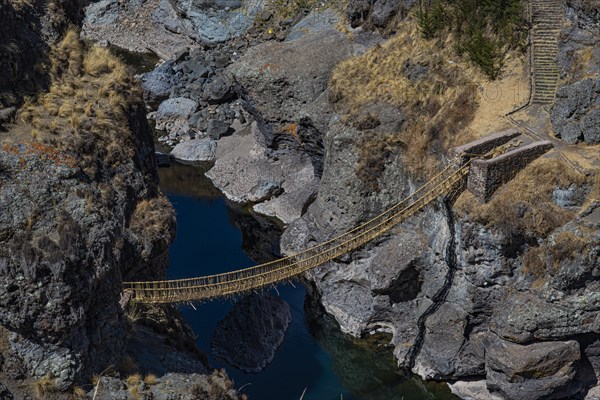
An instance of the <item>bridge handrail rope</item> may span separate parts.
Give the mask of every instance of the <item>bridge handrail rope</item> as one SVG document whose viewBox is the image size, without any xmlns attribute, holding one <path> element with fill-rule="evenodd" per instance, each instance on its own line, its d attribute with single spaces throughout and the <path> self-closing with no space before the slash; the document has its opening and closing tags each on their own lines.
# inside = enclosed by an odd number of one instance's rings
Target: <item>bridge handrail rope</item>
<svg viewBox="0 0 600 400">
<path fill-rule="evenodd" d="M 277 269 L 270 269 L 258 274 L 252 274 L 252 277 L 257 277 L 279 271 L 297 265 L 298 263 L 307 261 L 337 249 L 342 246 L 373 231 L 387 223 L 392 221 L 399 216 L 403 215 L 417 204 L 419 200 L 421 200 L 428 195 L 435 192 L 436 187 L 425 195 L 407 207 L 364 232 L 352 237 L 348 240 L 338 244 L 334 247 L 328 248 L 321 252 L 306 258 L 300 259 L 290 265 L 285 265 L 281 268 Z M 193 289 L 214 286 L 218 286 L 224 283 L 237 283 L 245 278 L 236 278 L 236 279 L 223 282 L 219 282 L 196 286 L 187 286 L 184 288 Z M 321 244 L 314 246 L 299 254 L 306 254 L 311 250 L 315 250 L 324 247 L 322 242 Z M 174 280 L 172 281 L 156 281 L 161 283 L 165 282 L 174 283 L 179 283 L 185 280 Z M 443 182 L 452 181 L 452 179 L 456 174 L 464 169 L 463 167 L 449 178 Z M 148 288 L 144 290 L 156 291 L 165 289 L 161 288 Z M 236 272 L 244 272 L 249 269 L 233 271 L 229 274 L 236 274 Z M 200 278 L 189 278 L 188 281 L 198 279 Z M 345 235 L 337 237 L 340 238 L 344 238 L 347 236 Z M 264 267 L 264 264 L 262 264 L 255 267 Z M 274 260 L 277 261 L 281 261 L 285 259 Z M 364 224 L 359 227 L 363 227 L 367 224 Z M 286 257 L 286 259 L 290 259 L 292 257 Z M 207 278 L 210 276 L 202 277 L 203 278 Z M 427 204 L 430 200 L 424 204 Z"/>
<path fill-rule="evenodd" d="M 394 220 L 401 216 L 405 216 L 408 211 L 418 204 L 419 201 L 434 193 L 437 195 L 430 198 L 419 206 L 423 207 L 437 197 L 438 193 L 435 189 L 442 186 L 437 186 L 413 203 L 396 214 L 363 232 L 345 241 L 314 255 L 307 258 L 302 258 L 290 265 L 284 266 L 282 268 L 269 270 L 252 276 L 254 278 L 278 272 L 285 269 L 295 266 L 302 262 L 306 262 L 310 260 L 338 249 L 351 242 L 366 235 L 371 232 L 381 232 L 376 229 L 382 227 L 387 223 L 391 223 L 392 228 L 398 223 Z M 197 286 L 186 286 L 185 289 L 199 289 L 213 286 L 217 287 L 223 284 L 237 283 L 246 279 L 244 277 L 233 280 Z M 442 183 L 451 182 L 454 184 L 454 179 L 458 180 L 463 177 L 455 178 L 468 167 L 463 167 Z M 150 288 L 146 290 L 156 291 L 165 290 L 161 288 Z M 306 271 L 294 269 L 294 275 Z M 322 246 L 318 245 L 308 249 L 311 250 L 320 248 Z M 329 256 L 334 258 L 338 256 Z M 345 237 L 340 235 L 340 238 Z M 311 269 L 312 267 L 306 268 Z"/>
<path fill-rule="evenodd" d="M 302 251 L 282 258 L 258 265 L 234 271 L 204 276 L 203 278 L 216 278 L 229 275 L 233 273 L 240 273 L 275 264 L 287 259 L 291 259 L 310 251 L 318 247 L 324 246 L 355 232 L 367 225 L 374 222 L 383 216 L 392 212 L 407 202 L 425 189 L 429 185 L 433 183 L 437 180 L 444 174 L 450 170 L 454 165 L 451 163 L 430 180 L 420 187 L 415 191 L 393 206 L 385 211 L 362 224 L 354 228 L 324 242 L 318 244 L 308 249 Z M 154 284 L 163 283 L 187 282 L 199 278 L 182 278 L 184 279 L 169 280 L 153 281 Z M 146 282 L 123 282 L 125 286 L 137 285 Z"/>
<path fill-rule="evenodd" d="M 361 246 L 384 233 L 403 220 L 418 211 L 460 181 L 468 171 L 470 159 L 458 168 L 452 163 L 414 192 L 392 207 L 368 221 L 338 236 L 296 254 L 249 268 L 215 275 L 167 281 L 139 282 L 130 282 L 124 283 L 125 288 L 135 291 L 134 301 L 154 303 L 186 301 L 224 296 L 257 288 L 290 278 L 324 263 Z M 407 205 L 398 212 L 394 212 L 403 205 Z M 415 198 L 423 190 L 425 194 Z"/>
</svg>

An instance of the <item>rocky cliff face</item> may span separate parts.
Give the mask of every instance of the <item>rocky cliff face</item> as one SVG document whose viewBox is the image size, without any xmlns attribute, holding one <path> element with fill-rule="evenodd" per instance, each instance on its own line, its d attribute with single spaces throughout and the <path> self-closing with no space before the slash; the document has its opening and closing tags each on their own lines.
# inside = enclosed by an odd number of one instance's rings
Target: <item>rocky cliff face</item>
<svg viewBox="0 0 600 400">
<path fill-rule="evenodd" d="M 590 186 L 567 188 L 573 181 L 553 186 L 548 200 L 556 210 L 577 210 L 583 213 L 556 222 L 548 233 L 524 234 L 516 224 L 493 225 L 472 217 L 469 212 L 458 214 L 451 201 L 441 201 L 398 227 L 393 233 L 357 252 L 306 274 L 315 294 L 328 313 L 334 316 L 343 331 L 357 337 L 365 337 L 378 332 L 390 333 L 399 365 L 429 379 L 486 379 L 480 396 L 498 395 L 505 399 L 565 399 L 584 395 L 597 381 L 595 341 L 599 338 L 596 323 L 596 270 L 599 264 L 600 236 L 598 221 L 584 217 L 598 208 L 594 201 L 581 208 Z M 317 196 L 302 217 L 287 228 L 282 237 L 282 251 L 290 254 L 348 229 L 378 213 L 414 188 L 415 184 L 404 170 L 401 158 L 388 158 L 379 180 L 380 191 L 374 191 L 355 174 L 360 168 L 358 145 L 362 132 L 338 122 L 333 118 L 325 136 L 325 163 Z M 560 92 L 557 107 L 571 106 L 569 116 L 585 114 L 596 97 L 584 96 L 587 103 L 570 98 L 563 101 Z M 593 135 L 594 127 L 586 124 L 577 134 Z M 521 218 L 530 218 L 527 204 L 521 204 Z M 456 389 L 463 397 L 473 392 Z M 539 218 L 551 220 L 550 215 Z"/>
<path fill-rule="evenodd" d="M 564 164 L 554 164 L 545 169 L 538 165 L 522 173 L 522 183 L 516 183 L 498 203 L 503 207 L 485 209 L 486 219 L 477 214 L 478 205 L 465 195 L 455 205 L 454 198 L 442 199 L 367 247 L 306 274 L 312 294 L 337 321 L 343 331 L 357 338 L 377 333 L 390 333 L 393 352 L 400 366 L 431 380 L 479 379 L 480 399 L 492 393 L 506 399 L 566 399 L 584 395 L 598 380 L 598 273 L 600 244 L 597 195 L 591 195 L 591 184 L 567 173 Z M 210 119 L 217 116 L 233 130 L 214 138 L 216 163 L 207 175 L 234 201 L 253 206 L 254 211 L 271 216 L 287 225 L 281 240 L 282 253 L 292 253 L 345 231 L 388 207 L 419 186 L 419 179 L 408 172 L 403 156 L 415 150 L 402 142 L 388 141 L 390 133 L 414 127 L 406 109 L 386 103 L 369 104 L 354 115 L 342 117 L 327 88 L 332 70 L 339 62 L 381 42 L 381 35 L 369 31 L 373 26 L 383 30 L 413 2 L 383 1 L 370 2 L 350 1 L 345 12 L 355 29 L 342 33 L 336 27 L 341 19 L 331 10 L 312 13 L 292 27 L 285 38 L 231 51 L 225 60 L 207 58 L 198 51 L 170 61 L 145 82 L 157 98 L 196 98 L 205 103 L 181 117 L 185 132 L 204 137 Z M 475 106 L 463 98 L 451 112 L 440 103 L 421 98 L 418 110 L 442 117 L 430 130 L 433 145 L 425 155 L 444 154 L 443 132 L 456 132 L 468 118 L 461 114 Z M 427 81 L 445 61 L 429 64 L 416 56 L 398 67 L 397 73 L 411 82 Z M 210 109 L 214 102 L 233 103 L 236 96 L 244 110 Z M 571 6 L 585 28 L 590 25 L 582 7 Z M 173 84 L 176 74 L 189 75 L 184 85 Z M 540 189 L 532 198 L 519 197 L 533 186 Z M 568 100 L 569 111 L 581 110 L 579 100 Z M 458 392 L 466 398 L 477 386 L 467 385 Z M 207 93 L 214 87 L 218 100 L 209 103 Z M 575 34 L 564 43 L 565 49 L 577 42 Z M 187 140 L 175 133 L 170 141 Z M 416 169 L 428 167 L 423 159 Z M 415 40 L 407 34 L 407 47 Z M 566 65 L 570 74 L 576 67 Z"/>
<path fill-rule="evenodd" d="M 582 142 L 593 144 L 600 143 L 600 135 L 598 128 L 600 121 L 600 113 L 597 106 L 600 102 L 600 90 L 598 84 L 600 77 L 600 14 L 598 5 L 591 1 L 568 1 L 565 7 L 568 22 L 563 29 L 559 46 L 558 64 L 562 80 L 562 84 L 557 93 L 556 102 L 552 109 L 552 122 L 555 133 L 566 142 L 572 144 Z"/>
<path fill-rule="evenodd" d="M 74 380 L 87 378 L 99 368 L 119 362 L 124 343 L 124 315 L 119 303 L 123 277 L 142 268 L 146 271 L 137 275 L 158 276 L 144 267 L 165 254 L 172 232 L 151 236 L 147 230 L 147 215 L 139 213 L 141 207 L 170 210 L 170 206 L 157 191 L 154 170 L 145 167 L 154 163 L 151 138 L 146 130 L 131 131 L 147 146 L 138 148 L 136 160 L 141 162 L 136 166 L 134 160 L 122 166 L 109 181 L 90 181 L 67 156 L 52 149 L 35 145 L 7 145 L 0 153 L 2 183 L 0 199 L 3 210 L 0 226 L 2 245 L 0 259 L 2 282 L 0 289 L 0 323 L 10 331 L 10 351 L 4 370 L 14 378 L 26 376 L 40 377 L 49 374 L 56 378 L 63 389 Z M 166 227 L 173 226 L 171 212 L 156 221 Z M 147 126 L 142 118 L 139 126 Z"/>
<path fill-rule="evenodd" d="M 167 249 L 174 232 L 174 216 L 168 200 L 159 192 L 153 141 L 141 99 L 130 85 L 130 97 L 106 115 L 103 102 L 114 94 L 88 104 L 88 112 L 70 108 L 69 97 L 60 97 L 56 89 L 68 82 L 82 93 L 90 93 L 105 75 L 120 69 L 114 57 L 104 53 L 104 66 L 91 67 L 88 58 L 83 69 L 82 49 L 74 33 L 70 32 L 53 55 L 54 83 L 49 93 L 40 95 L 37 103 L 28 105 L 20 114 L 25 120 L 36 114 L 30 125 L 22 124 L 2 133 L 3 148 L 0 152 L 0 203 L 3 211 L 0 217 L 0 322 L 7 345 L 2 350 L 6 358 L 2 371 L 12 378 L 49 376 L 60 390 L 65 390 L 75 381 L 85 380 L 123 359 L 126 319 L 119 302 L 124 278 L 160 278 L 164 273 Z M 49 96 L 57 107 L 54 127 L 44 128 L 45 113 L 52 114 L 44 100 Z M 110 83 L 126 91 L 127 79 L 118 84 L 114 74 Z M 72 111 L 68 128 L 64 127 L 65 109 Z M 101 123 L 107 124 L 112 130 L 101 132 Z M 80 104 L 87 101 L 79 95 Z M 81 122 L 85 114 L 89 119 Z"/>
<path fill-rule="evenodd" d="M 8 0 L 1 0 L 0 5 L 0 36 L 2 40 L 0 48 L 0 108 L 16 106 L 20 104 L 23 95 L 31 95 L 35 92 L 47 86 L 48 54 L 49 46 L 60 38 L 61 33 L 70 24 L 77 24 L 81 17 L 81 2 L 77 0 L 72 0 L 60 2 L 52 0 L 45 5 L 40 2 L 15 2 Z M 2 119 L 0 114 L 0 124 Z"/>
</svg>

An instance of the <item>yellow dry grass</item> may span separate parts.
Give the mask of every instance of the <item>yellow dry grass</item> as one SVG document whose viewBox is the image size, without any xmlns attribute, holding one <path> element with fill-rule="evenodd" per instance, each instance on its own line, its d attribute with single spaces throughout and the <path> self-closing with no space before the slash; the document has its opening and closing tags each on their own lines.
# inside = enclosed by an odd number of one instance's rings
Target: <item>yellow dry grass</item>
<svg viewBox="0 0 600 400">
<path fill-rule="evenodd" d="M 478 97 L 474 78 L 479 75 L 470 65 L 459 58 L 453 52 L 450 39 L 442 40 L 426 40 L 421 37 L 414 19 L 409 17 L 402 25 L 401 31 L 382 45 L 374 48 L 360 56 L 351 58 L 341 63 L 335 68 L 329 86 L 331 99 L 349 123 L 356 123 L 355 119 L 366 106 L 376 103 L 385 103 L 400 107 L 407 118 L 402 132 L 389 132 L 400 135 L 397 143 L 403 143 L 406 149 L 402 153 L 406 169 L 411 173 L 426 176 L 439 168 L 440 148 L 432 152 L 432 146 L 439 142 L 444 149 L 469 139 L 463 137 L 466 127 L 472 120 Z M 428 71 L 422 78 L 409 76 L 412 65 Z"/>
<path fill-rule="evenodd" d="M 73 388 L 73 398 L 77 400 L 82 400 L 87 399 L 87 392 L 82 387 L 76 386 L 74 387 Z"/>
<path fill-rule="evenodd" d="M 472 121 L 466 128 L 466 137 L 476 139 L 495 131 L 503 130 L 511 126 L 505 115 L 526 103 L 528 99 L 530 90 L 527 69 L 524 56 L 515 51 L 507 55 L 502 73 L 499 78 L 493 81 L 480 77 L 476 79 L 479 94 L 479 104 Z"/>
<path fill-rule="evenodd" d="M 138 202 L 131 218 L 129 227 L 133 233 L 148 240 L 163 243 L 166 248 L 169 244 L 175 229 L 173 223 L 175 220 L 172 208 L 165 195 L 151 198 Z M 151 257 L 147 250 L 152 250 L 144 248 L 142 252 L 142 257 Z"/>
<path fill-rule="evenodd" d="M 147 374 L 144 379 L 144 381 L 148 386 L 152 386 L 158 384 L 159 381 L 156 375 L 152 374 Z"/>
<path fill-rule="evenodd" d="M 129 375 L 126 380 L 129 387 L 137 386 L 142 382 L 142 378 L 140 374 L 131 374 L 133 375 Z"/>
<path fill-rule="evenodd" d="M 564 231 L 553 236 L 552 245 L 550 248 L 554 262 L 557 266 L 561 260 L 568 259 L 574 259 L 579 254 L 586 254 L 588 249 L 589 241 L 582 237 L 570 231 Z"/>
<path fill-rule="evenodd" d="M 543 238 L 551 232 L 574 217 L 574 212 L 566 210 L 556 205 L 551 197 L 555 188 L 560 187 L 566 188 L 573 184 L 580 186 L 588 182 L 586 176 L 574 170 L 561 160 L 554 158 L 542 158 L 533 162 L 519 173 L 514 179 L 502 187 L 487 204 L 481 204 L 469 193 L 463 193 L 455 205 L 455 209 L 461 214 L 465 215 L 489 227 L 495 227 L 516 234 L 523 234 Z"/>
<path fill-rule="evenodd" d="M 28 99 L 19 113 L 20 119 L 30 126 L 33 138 L 79 157 L 80 165 L 86 174 L 93 177 L 99 170 L 98 157 L 103 161 L 105 166 L 116 167 L 121 163 L 129 162 L 133 156 L 134 147 L 129 145 L 133 138 L 129 127 L 128 114 L 131 107 L 142 107 L 141 90 L 124 64 L 106 48 L 93 47 L 86 50 L 76 30 L 69 30 L 62 41 L 53 48 L 50 55 L 52 81 L 48 92 L 39 94 L 36 99 Z"/>
<path fill-rule="evenodd" d="M 32 387 L 35 398 L 41 400 L 45 399 L 50 394 L 58 392 L 58 388 L 54 380 L 51 376 L 47 375 L 37 380 L 32 383 Z"/>
</svg>

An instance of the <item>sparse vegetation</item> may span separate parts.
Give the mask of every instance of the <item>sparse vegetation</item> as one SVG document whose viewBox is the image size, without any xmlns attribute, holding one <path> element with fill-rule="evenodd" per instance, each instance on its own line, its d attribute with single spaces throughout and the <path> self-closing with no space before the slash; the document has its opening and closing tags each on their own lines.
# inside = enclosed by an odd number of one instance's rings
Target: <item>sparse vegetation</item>
<svg viewBox="0 0 600 400">
<path fill-rule="evenodd" d="M 546 245 L 541 245 L 543 246 L 531 247 L 528 248 L 523 255 L 523 272 L 528 275 L 537 278 L 542 278 L 546 276 L 547 265 L 546 260 Z"/>
<path fill-rule="evenodd" d="M 470 60 L 476 65 L 491 79 L 496 79 L 499 75 L 504 64 L 505 57 L 508 52 L 515 49 L 525 50 L 527 31 L 523 0 L 439 0 L 427 1 L 421 0 L 417 14 L 420 30 L 424 38 L 429 39 L 450 35 L 453 39 L 453 47 L 459 55 L 466 54 Z"/>
<path fill-rule="evenodd" d="M 128 115 L 137 107 L 141 107 L 141 91 L 123 63 L 105 48 L 93 47 L 87 50 L 79 39 L 78 33 L 74 30 L 69 30 L 62 41 L 53 48 L 50 56 L 51 68 L 51 85 L 48 92 L 40 94 L 37 99 L 28 99 L 20 111 L 20 118 L 31 125 L 33 139 L 42 142 L 59 150 L 77 154 L 80 167 L 91 177 L 101 174 L 108 175 L 121 164 L 130 161 L 133 156 L 133 147 L 126 142 L 133 140 L 129 127 Z"/>
<path fill-rule="evenodd" d="M 83 400 L 87 398 L 87 392 L 82 387 L 76 386 L 74 387 L 73 388 L 73 396 L 75 400 Z"/>
<path fill-rule="evenodd" d="M 32 388 L 36 399 L 42 400 L 46 398 L 50 394 L 58 392 L 59 390 L 54 380 L 50 375 L 47 375 L 37 380 L 32 383 Z"/>
<path fill-rule="evenodd" d="M 128 387 L 137 386 L 142 382 L 142 378 L 140 374 L 133 374 L 129 376 L 128 376 L 126 382 L 127 380 L 127 383 Z"/>
<path fill-rule="evenodd" d="M 488 203 L 482 205 L 468 193 L 464 193 L 457 203 L 455 208 L 462 214 L 467 214 L 473 219 L 489 227 L 494 227 L 515 235 L 523 235 L 538 238 L 544 238 L 555 229 L 573 218 L 574 212 L 561 208 L 554 203 L 552 196 L 553 190 L 559 187 L 564 188 L 574 184 L 580 186 L 588 184 L 588 180 L 586 176 L 572 169 L 562 161 L 554 158 L 542 158 L 533 162 L 518 174 L 512 181 L 500 188 Z"/>
<path fill-rule="evenodd" d="M 0 355 L 5 355 L 7 351 L 9 348 L 8 334 L 9 334 L 8 330 L 1 325 L 0 326 Z"/>
<path fill-rule="evenodd" d="M 379 190 L 379 184 L 378 180 L 384 172 L 386 162 L 392 157 L 400 154 L 399 150 L 404 146 L 397 134 L 389 134 L 382 137 L 378 137 L 370 135 L 360 138 L 357 146 L 359 161 L 356 170 L 356 174 L 359 179 L 369 186 L 371 190 Z"/>
<path fill-rule="evenodd" d="M 416 20 L 409 18 L 403 24 L 403 30 L 381 46 L 377 46 L 361 56 L 351 58 L 339 64 L 334 71 L 329 87 L 331 99 L 341 113 L 346 115 L 346 122 L 358 127 L 368 122 L 361 110 L 371 104 L 384 103 L 401 108 L 405 121 L 401 132 L 388 132 L 389 135 L 395 135 L 394 139 L 386 138 L 386 144 L 373 144 L 367 147 L 377 148 L 392 143 L 404 145 L 406 150 L 401 152 L 406 170 L 415 175 L 428 176 L 438 168 L 440 156 L 444 149 L 468 139 L 459 135 L 473 117 L 477 104 L 478 95 L 472 77 L 474 73 L 453 54 L 447 43 L 440 39 L 426 40 L 419 35 Z M 377 160 L 363 160 L 363 165 L 379 164 Z M 376 152 L 366 154 L 381 158 Z M 382 140 L 380 135 L 373 140 Z M 367 174 L 359 171 L 359 176 Z"/>
<path fill-rule="evenodd" d="M 573 259 L 578 255 L 582 255 L 586 254 L 589 242 L 590 241 L 569 231 L 563 231 L 554 236 L 550 248 L 556 267 L 561 260 L 569 259 Z"/>
<path fill-rule="evenodd" d="M 146 385 L 151 386 L 155 385 L 159 383 L 157 376 L 153 374 L 147 374 L 144 379 L 144 383 L 145 381 Z"/>
<path fill-rule="evenodd" d="M 141 238 L 155 242 L 159 242 L 163 244 L 160 248 L 165 248 L 169 245 L 175 229 L 173 209 L 165 196 L 159 196 L 138 202 L 131 218 L 130 229 Z M 151 258 L 153 254 L 148 253 L 155 247 L 145 246 L 141 256 Z"/>
</svg>

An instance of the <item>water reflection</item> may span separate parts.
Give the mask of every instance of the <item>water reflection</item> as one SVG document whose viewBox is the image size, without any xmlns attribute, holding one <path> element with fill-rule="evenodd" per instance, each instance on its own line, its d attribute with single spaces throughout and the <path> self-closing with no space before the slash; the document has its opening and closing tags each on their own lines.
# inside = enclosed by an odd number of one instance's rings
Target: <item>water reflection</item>
<svg viewBox="0 0 600 400">
<path fill-rule="evenodd" d="M 187 165 L 172 161 L 171 167 L 167 168 L 159 168 L 160 185 L 163 191 L 168 194 L 185 196 L 201 200 L 217 199 L 224 197 L 218 189 L 214 187 L 210 179 L 205 176 L 205 172 L 210 168 L 210 164 L 206 164 L 195 166 Z"/>
<path fill-rule="evenodd" d="M 279 285 L 277 293 L 291 306 L 293 318 L 284 341 L 271 364 L 258 374 L 248 374 L 224 364 L 222 360 L 210 356 L 210 364 L 217 368 L 224 367 L 239 388 L 246 385 L 243 391 L 253 400 L 299 400 L 305 388 L 304 400 L 414 400 L 431 399 L 444 400 L 455 399 L 444 385 L 429 384 L 398 373 L 390 350 L 360 341 L 353 340 L 342 334 L 334 321 L 309 302 L 305 304 L 306 290 L 301 284 L 295 285 Z M 223 272 L 269 260 L 277 256 L 280 227 L 267 219 L 256 219 L 245 210 L 233 207 L 225 201 L 220 193 L 204 175 L 205 168 L 174 163 L 171 168 L 160 169 L 161 186 L 177 210 L 177 237 L 170 250 L 169 278 L 181 278 Z M 210 340 L 217 324 L 232 307 L 232 301 L 214 301 L 194 308 L 184 306 L 182 313 L 197 335 L 197 345 L 209 354 Z"/>
<path fill-rule="evenodd" d="M 415 400 L 453 400 L 458 398 L 450 393 L 446 385 L 442 383 L 426 382 L 404 373 L 397 369 L 393 354 L 393 348 L 388 345 L 391 339 L 390 335 L 375 335 L 367 339 L 358 340 L 344 334 L 340 331 L 339 326 L 333 318 L 323 312 L 321 306 L 307 298 L 305 309 L 305 315 L 308 329 L 311 334 L 331 357 L 333 370 L 339 378 L 343 386 L 356 398 L 366 400 L 388 400 L 392 399 Z"/>
</svg>

